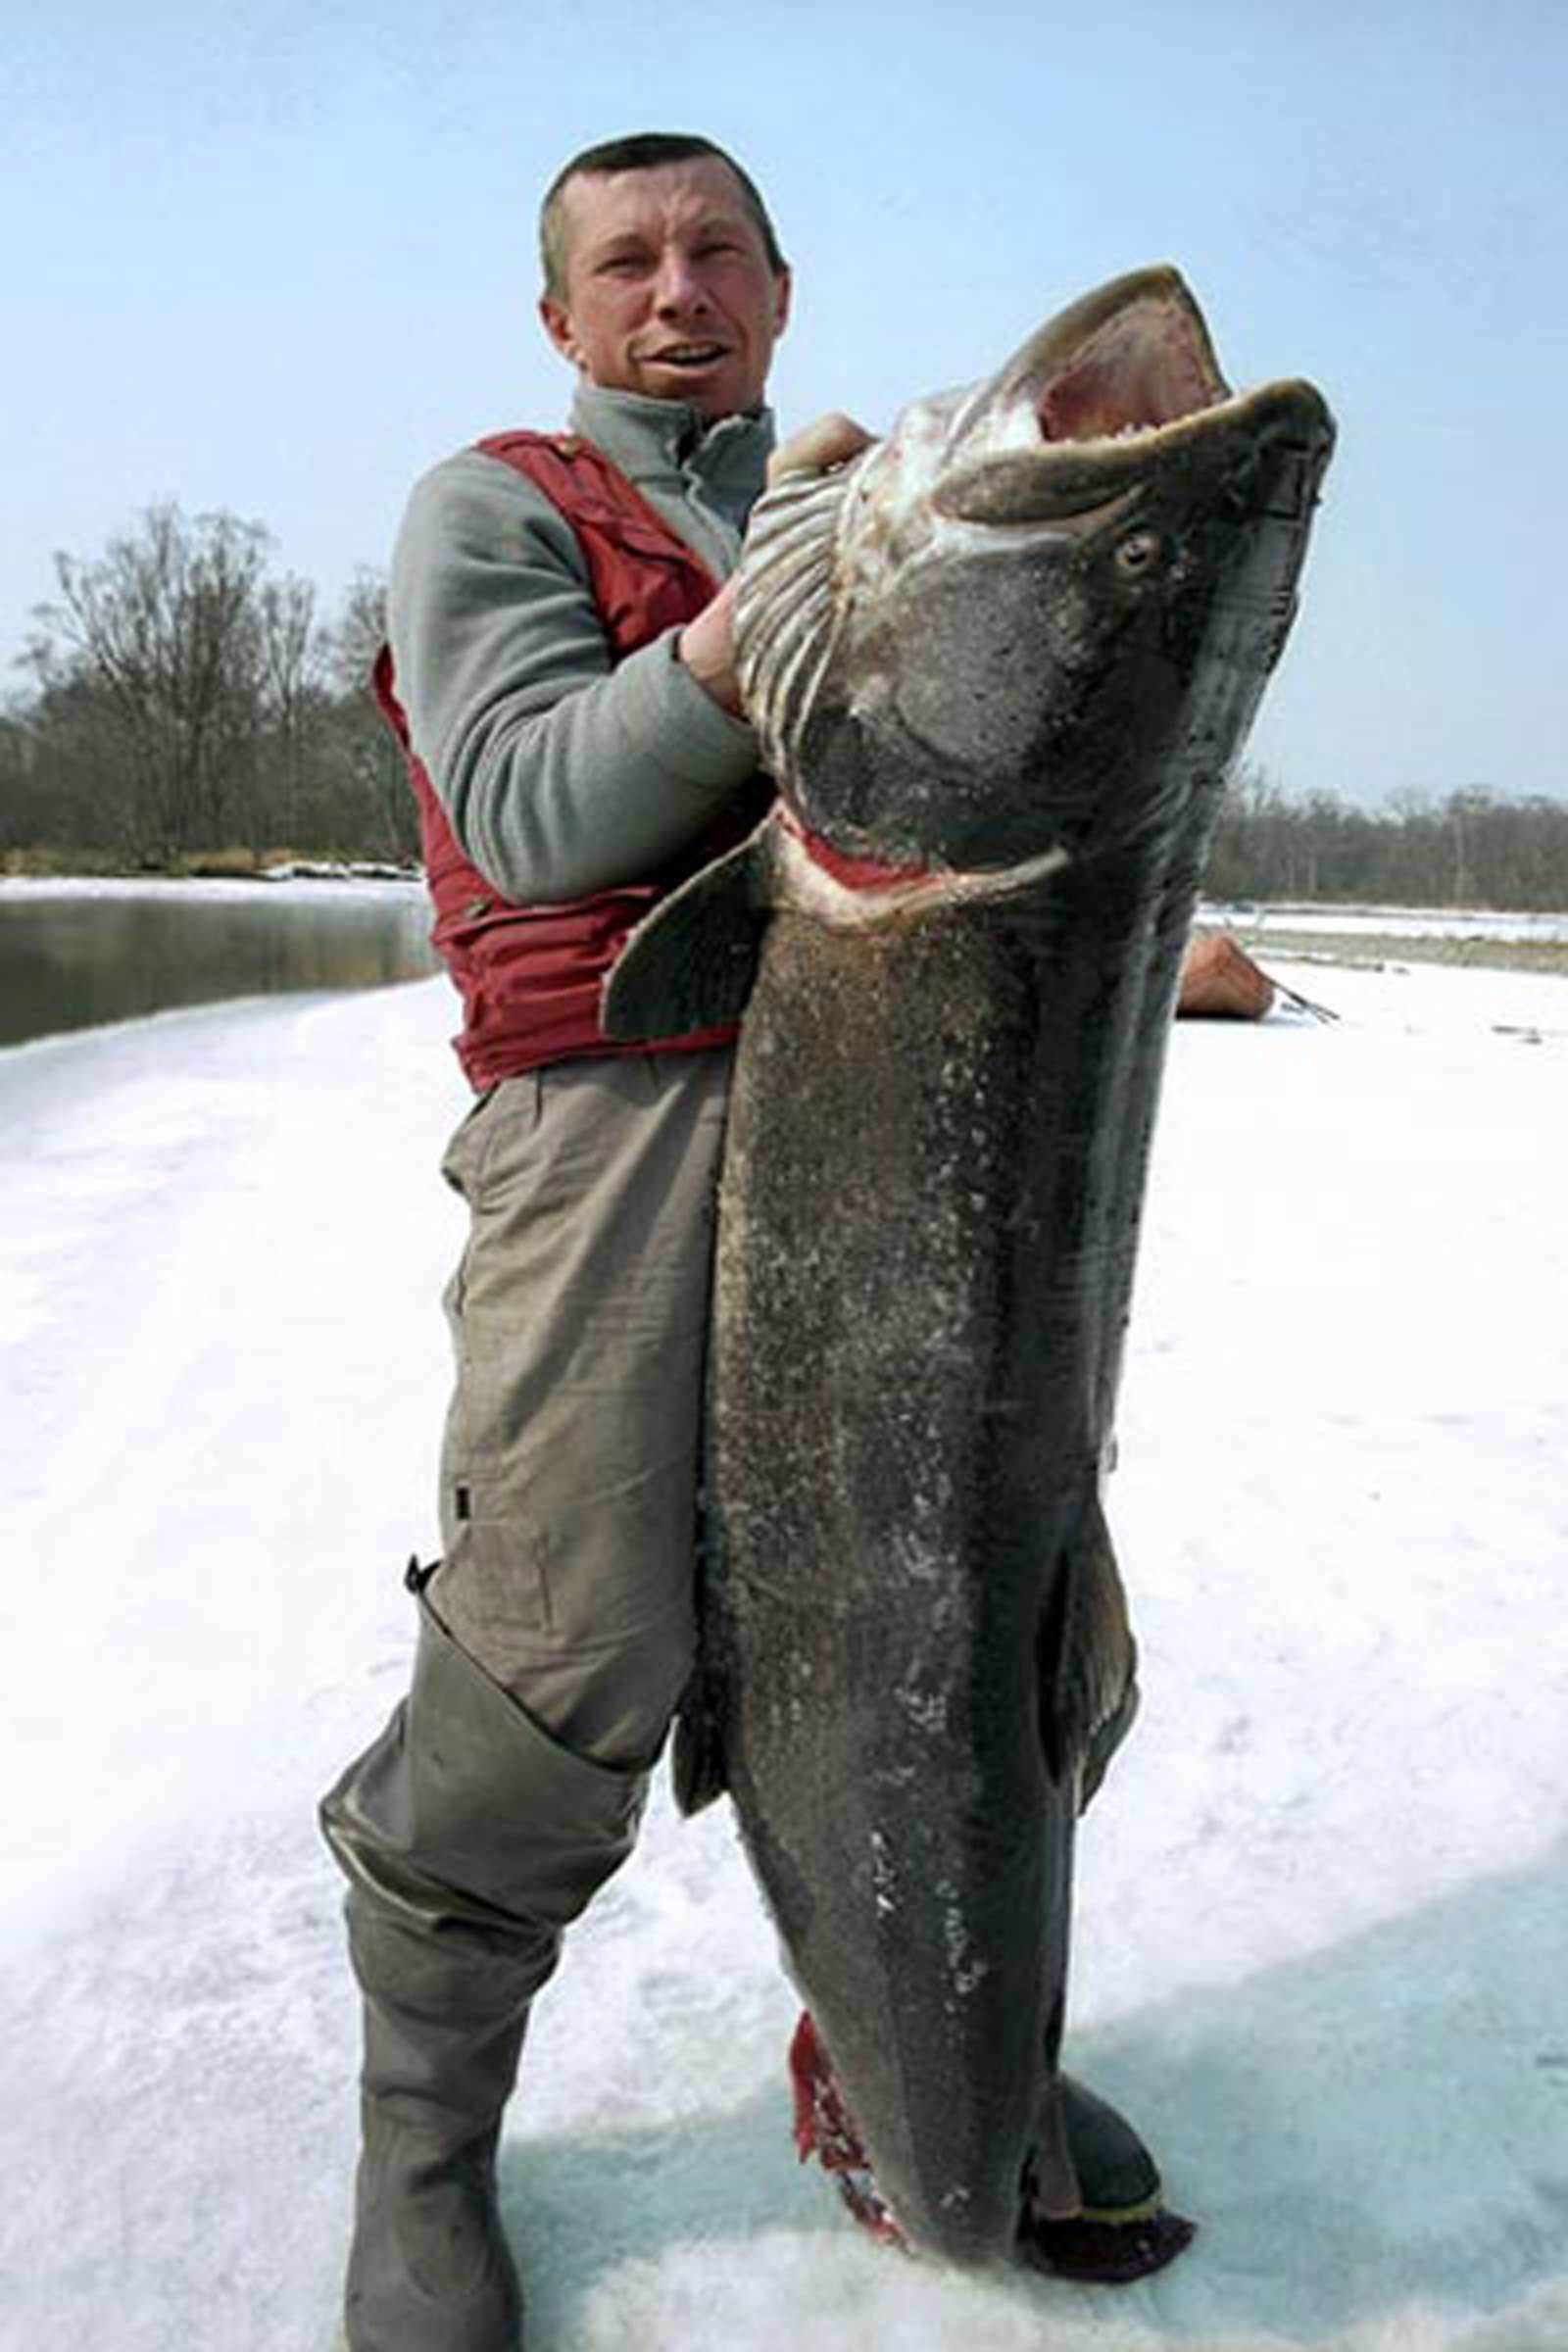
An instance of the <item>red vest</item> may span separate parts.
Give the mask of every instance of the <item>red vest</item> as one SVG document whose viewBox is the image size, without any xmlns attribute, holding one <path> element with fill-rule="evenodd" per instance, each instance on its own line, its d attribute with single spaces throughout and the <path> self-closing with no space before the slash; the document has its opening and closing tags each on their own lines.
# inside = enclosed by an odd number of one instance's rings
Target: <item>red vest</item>
<svg viewBox="0 0 1568 2352">
<path fill-rule="evenodd" d="M 463 855 L 421 760 L 413 751 L 403 710 L 396 698 L 390 647 L 382 645 L 372 672 L 376 700 L 399 738 L 418 807 L 424 866 L 435 913 L 431 938 L 464 1001 L 464 1027 L 455 1049 L 475 1090 L 547 1062 L 581 1054 L 708 1048 L 730 1042 L 733 1028 L 711 1029 L 629 1048 L 605 1039 L 599 1017 L 600 985 L 633 926 L 672 888 L 760 816 L 763 800 L 725 817 L 650 877 L 563 903 L 522 905 L 507 901 Z M 713 576 L 610 462 L 582 438 L 517 431 L 486 437 L 476 447 L 530 478 L 573 526 L 588 567 L 593 597 L 616 662 L 700 612 L 717 590 Z"/>
</svg>

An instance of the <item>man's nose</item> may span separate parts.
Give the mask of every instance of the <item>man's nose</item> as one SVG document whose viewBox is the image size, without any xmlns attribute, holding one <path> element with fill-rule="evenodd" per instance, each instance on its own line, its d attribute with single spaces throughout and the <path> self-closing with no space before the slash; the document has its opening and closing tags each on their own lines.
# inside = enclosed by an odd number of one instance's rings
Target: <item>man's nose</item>
<svg viewBox="0 0 1568 2352">
<path fill-rule="evenodd" d="M 701 275 L 684 253 L 670 247 L 662 254 L 655 285 L 656 306 L 662 313 L 687 315 L 707 306 L 708 296 Z"/>
</svg>

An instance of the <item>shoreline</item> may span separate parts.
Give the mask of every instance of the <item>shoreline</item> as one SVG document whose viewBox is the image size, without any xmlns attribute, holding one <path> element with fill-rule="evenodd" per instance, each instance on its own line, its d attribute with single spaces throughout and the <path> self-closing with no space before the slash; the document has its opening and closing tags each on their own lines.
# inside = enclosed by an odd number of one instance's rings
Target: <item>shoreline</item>
<svg viewBox="0 0 1568 2352">
<path fill-rule="evenodd" d="M 1357 936 L 1305 929 L 1277 930 L 1228 924 L 1223 926 L 1266 972 L 1274 962 L 1379 971 L 1415 963 L 1459 968 L 1506 970 L 1545 977 L 1568 977 L 1568 941 L 1522 940 L 1482 936 L 1446 937 L 1434 933 L 1368 932 Z"/>
</svg>

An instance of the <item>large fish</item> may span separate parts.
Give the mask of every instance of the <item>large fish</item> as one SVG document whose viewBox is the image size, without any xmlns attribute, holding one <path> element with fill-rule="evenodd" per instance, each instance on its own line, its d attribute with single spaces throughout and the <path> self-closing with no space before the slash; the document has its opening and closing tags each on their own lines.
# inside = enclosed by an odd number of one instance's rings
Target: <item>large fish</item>
<svg viewBox="0 0 1568 2352">
<path fill-rule="evenodd" d="M 726 1785 L 784 1947 L 900 2232 L 913 2245 L 966 2263 L 1011 2252 L 1025 2177 L 1047 2213 L 1075 2207 L 1058 2079 L 1076 1814 L 1131 1701 L 1133 1654 L 1119 1581 L 1100 1514 L 1147 1160 L 1183 946 L 1215 803 L 1287 633 L 1332 423 L 1320 395 L 1298 380 L 1230 397 L 1194 300 L 1174 270 L 1152 268 L 1102 287 L 1042 327 L 992 380 L 906 409 L 886 440 L 836 473 L 788 475 L 757 508 L 741 567 L 736 634 L 745 692 L 780 799 L 762 829 L 669 899 L 633 938 L 606 992 L 616 1036 L 666 1035 L 743 1012 L 723 1166 L 714 1291 L 702 1680 L 676 1756 L 687 1802 Z"/>
</svg>

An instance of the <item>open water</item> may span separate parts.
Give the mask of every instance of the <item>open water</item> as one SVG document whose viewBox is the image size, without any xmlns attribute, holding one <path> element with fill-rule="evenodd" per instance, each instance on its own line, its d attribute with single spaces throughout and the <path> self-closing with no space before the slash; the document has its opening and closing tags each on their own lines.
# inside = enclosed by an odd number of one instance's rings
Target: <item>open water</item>
<svg viewBox="0 0 1568 2352">
<path fill-rule="evenodd" d="M 15 881 L 0 882 L 0 1046 L 185 1005 L 287 991 L 356 989 L 420 977 L 437 967 L 427 942 L 429 911 L 423 885 L 415 881 Z"/>
</svg>

